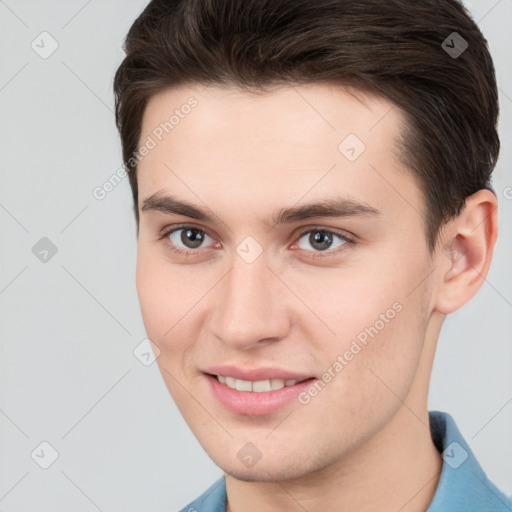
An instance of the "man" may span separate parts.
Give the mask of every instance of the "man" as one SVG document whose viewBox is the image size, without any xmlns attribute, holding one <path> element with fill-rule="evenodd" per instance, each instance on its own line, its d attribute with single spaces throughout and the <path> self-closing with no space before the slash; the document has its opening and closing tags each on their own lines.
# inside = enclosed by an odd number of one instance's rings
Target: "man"
<svg viewBox="0 0 512 512">
<path fill-rule="evenodd" d="M 497 235 L 497 202 L 489 181 L 499 153 L 497 90 L 493 65 L 483 35 L 457 0 L 388 1 L 368 0 L 153 0 L 132 26 L 126 40 L 126 57 L 115 76 L 116 117 L 133 194 L 138 239 L 137 286 L 146 332 L 159 352 L 158 364 L 169 391 L 199 442 L 225 475 L 183 511 L 259 511 L 510 511 L 512 502 L 489 481 L 448 413 L 427 410 L 428 385 L 439 333 L 446 315 L 459 309 L 476 294 L 488 272 Z"/>
</svg>

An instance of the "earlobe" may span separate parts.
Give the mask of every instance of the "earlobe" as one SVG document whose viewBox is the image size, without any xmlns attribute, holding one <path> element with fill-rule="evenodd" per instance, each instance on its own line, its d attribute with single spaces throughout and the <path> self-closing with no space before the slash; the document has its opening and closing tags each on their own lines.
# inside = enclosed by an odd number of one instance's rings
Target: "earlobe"
<svg viewBox="0 0 512 512">
<path fill-rule="evenodd" d="M 452 313 L 464 305 L 475 295 L 482 285 L 488 273 L 497 236 L 498 227 L 497 216 L 497 202 L 496 197 L 490 190 L 480 190 L 466 199 L 466 204 L 457 218 L 449 222 L 445 228 L 437 255 L 438 265 L 440 270 L 436 303 L 436 310 L 444 314 Z"/>
</svg>

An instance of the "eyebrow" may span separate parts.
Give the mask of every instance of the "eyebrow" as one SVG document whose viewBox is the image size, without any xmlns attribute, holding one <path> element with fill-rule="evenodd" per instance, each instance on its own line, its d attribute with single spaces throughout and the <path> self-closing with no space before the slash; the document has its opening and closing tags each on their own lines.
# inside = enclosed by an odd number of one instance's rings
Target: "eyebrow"
<svg viewBox="0 0 512 512">
<path fill-rule="evenodd" d="M 335 196 L 313 203 L 281 209 L 268 219 L 263 221 L 266 226 L 292 223 L 319 217 L 347 217 L 378 216 L 382 212 L 367 204 L 347 197 Z M 158 192 L 142 200 L 141 212 L 158 211 L 169 215 L 176 214 L 217 225 L 220 221 L 206 209 L 176 198 L 170 195 L 164 195 Z"/>
</svg>

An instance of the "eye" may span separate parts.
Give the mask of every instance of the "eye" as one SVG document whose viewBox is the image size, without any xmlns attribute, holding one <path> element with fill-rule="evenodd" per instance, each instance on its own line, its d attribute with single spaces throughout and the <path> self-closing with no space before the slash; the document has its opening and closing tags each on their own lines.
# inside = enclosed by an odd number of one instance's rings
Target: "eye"
<svg viewBox="0 0 512 512">
<path fill-rule="evenodd" d="M 196 249 L 202 249 L 201 245 L 208 239 L 213 240 L 205 231 L 196 227 L 185 225 L 166 230 L 162 235 L 160 239 L 165 239 L 169 241 L 172 250 L 181 254 L 184 254 L 192 252 L 197 252 Z"/>
<path fill-rule="evenodd" d="M 336 231 L 324 228 L 315 228 L 302 232 L 297 242 L 292 248 L 297 248 L 312 253 L 312 257 L 320 257 L 333 255 L 339 252 L 337 249 L 353 242 L 348 235 L 343 234 Z M 190 256 L 200 252 L 207 247 L 206 242 L 210 241 L 214 242 L 213 238 L 208 235 L 205 230 L 199 228 L 192 225 L 181 225 L 166 229 L 161 235 L 160 240 L 164 240 L 168 246 L 170 250 L 181 255 Z M 309 244 L 314 250 L 300 246 L 303 239 L 305 244 Z"/>
<path fill-rule="evenodd" d="M 335 231 L 321 228 L 314 228 L 316 229 L 311 229 L 302 233 L 297 243 L 300 249 L 311 251 L 306 247 L 300 247 L 301 240 L 303 240 L 313 248 L 315 252 L 327 252 L 330 254 L 338 252 L 336 249 L 345 245 L 351 242 L 348 237 Z M 335 239 L 339 239 L 336 245 Z M 315 254 L 314 256 L 321 255 L 319 254 Z M 332 249 L 334 250 L 327 250 Z"/>
</svg>

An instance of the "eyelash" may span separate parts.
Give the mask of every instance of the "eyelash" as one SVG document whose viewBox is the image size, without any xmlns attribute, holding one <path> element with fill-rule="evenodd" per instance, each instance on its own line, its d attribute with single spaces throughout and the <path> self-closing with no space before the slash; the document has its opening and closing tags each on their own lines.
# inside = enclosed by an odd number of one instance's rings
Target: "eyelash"
<svg viewBox="0 0 512 512">
<path fill-rule="evenodd" d="M 346 234 L 339 231 L 318 226 L 313 226 L 301 232 L 296 239 L 298 241 L 307 233 L 320 231 L 337 236 L 343 240 L 344 244 L 336 250 L 316 251 L 306 251 L 312 253 L 310 257 L 315 258 L 322 257 L 329 257 L 338 253 L 344 250 L 343 247 L 347 245 L 352 245 L 356 243 L 352 238 Z M 176 231 L 192 229 L 211 237 L 206 230 L 193 225 L 184 224 L 165 229 L 158 240 L 161 241 L 168 242 L 167 247 L 175 253 L 188 257 L 192 257 L 206 248 L 202 248 L 194 250 L 192 249 L 187 250 L 177 247 L 169 240 L 165 240 L 169 235 Z"/>
</svg>

